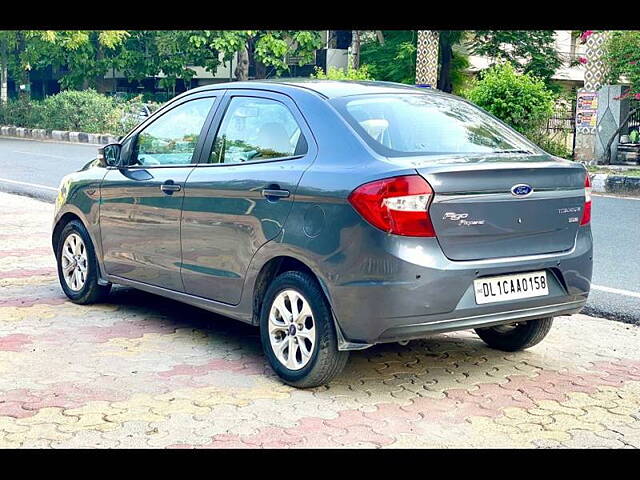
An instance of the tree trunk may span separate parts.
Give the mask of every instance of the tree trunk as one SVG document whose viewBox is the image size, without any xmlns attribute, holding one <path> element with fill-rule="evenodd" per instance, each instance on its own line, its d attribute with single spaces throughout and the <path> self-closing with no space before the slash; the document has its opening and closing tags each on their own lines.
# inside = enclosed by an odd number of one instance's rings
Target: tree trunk
<svg viewBox="0 0 640 480">
<path fill-rule="evenodd" d="M 453 53 L 451 44 L 445 37 L 445 35 L 440 35 L 439 40 L 440 53 L 441 57 L 440 70 L 438 78 L 437 88 L 447 93 L 452 93 L 452 84 L 450 76 L 451 66 Z"/>
<path fill-rule="evenodd" d="M 100 93 L 107 93 L 110 89 L 110 80 L 105 78 L 106 72 L 101 73 L 98 73 L 94 80 L 96 90 Z M 95 59 L 98 64 L 104 60 L 105 56 L 103 47 L 100 43 L 96 37 L 95 44 L 95 48 L 96 54 Z M 101 68 L 97 70 L 99 72 L 102 70 Z"/>
<path fill-rule="evenodd" d="M 6 39 L 0 37 L 0 105 L 8 103 L 8 67 L 7 44 Z"/>
<path fill-rule="evenodd" d="M 31 92 L 30 75 L 29 69 L 23 68 L 21 74 L 21 83 L 25 85 L 25 91 L 19 90 L 19 94 L 20 98 L 25 98 L 30 100 L 31 96 Z M 18 52 L 24 52 L 26 47 L 26 40 L 23 33 L 18 36 Z"/>
<path fill-rule="evenodd" d="M 249 60 L 248 50 L 245 46 L 242 50 L 237 53 L 237 65 L 234 72 L 235 77 L 239 81 L 244 81 L 248 80 Z"/>
<path fill-rule="evenodd" d="M 610 138 L 608 142 L 605 151 L 604 165 L 610 165 L 611 159 L 611 147 L 614 141 L 617 136 L 627 124 L 632 115 L 640 110 L 640 106 L 629 111 L 627 115 L 623 121 L 618 128 Z"/>
<path fill-rule="evenodd" d="M 352 50 L 352 69 L 358 69 L 360 65 L 360 31 L 356 30 L 353 31 Z"/>
<path fill-rule="evenodd" d="M 255 64 L 255 78 L 258 79 L 262 79 L 266 78 L 266 65 L 257 59 L 254 60 Z"/>
</svg>

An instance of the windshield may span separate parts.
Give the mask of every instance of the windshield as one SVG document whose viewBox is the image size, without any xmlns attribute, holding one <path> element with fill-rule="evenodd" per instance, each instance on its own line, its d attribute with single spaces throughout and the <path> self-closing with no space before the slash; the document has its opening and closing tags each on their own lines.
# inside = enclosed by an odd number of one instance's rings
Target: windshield
<svg viewBox="0 0 640 480">
<path fill-rule="evenodd" d="M 382 94 L 378 95 L 363 95 L 337 98 L 332 101 L 334 105 L 359 134 L 378 152 L 387 156 L 426 154 L 528 153 L 534 153 L 534 146 L 518 134 L 509 129 L 500 122 L 478 108 L 454 97 L 432 94 Z"/>
</svg>

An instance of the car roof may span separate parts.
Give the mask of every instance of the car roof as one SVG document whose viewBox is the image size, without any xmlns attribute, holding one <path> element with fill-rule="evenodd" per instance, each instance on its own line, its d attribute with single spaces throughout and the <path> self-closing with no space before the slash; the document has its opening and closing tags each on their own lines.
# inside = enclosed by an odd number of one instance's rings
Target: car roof
<svg viewBox="0 0 640 480">
<path fill-rule="evenodd" d="M 276 91 L 285 91 L 289 87 L 296 87 L 312 91 L 326 98 L 334 98 L 354 95 L 396 93 L 430 93 L 435 92 L 428 88 L 422 88 L 410 85 L 391 82 L 375 81 L 362 81 L 330 80 L 307 78 L 281 78 L 270 80 L 255 80 L 212 84 L 187 91 L 191 93 L 204 90 L 227 89 L 260 89 Z"/>
</svg>

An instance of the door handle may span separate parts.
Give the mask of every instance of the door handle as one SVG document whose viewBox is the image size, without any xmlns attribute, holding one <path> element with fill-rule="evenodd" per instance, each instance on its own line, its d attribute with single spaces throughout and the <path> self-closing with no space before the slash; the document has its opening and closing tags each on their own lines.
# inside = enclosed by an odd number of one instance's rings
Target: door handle
<svg viewBox="0 0 640 480">
<path fill-rule="evenodd" d="M 168 195 L 172 195 L 173 193 L 181 190 L 181 186 L 177 184 L 175 184 L 170 180 L 160 185 L 160 190 L 164 193 Z"/>
<path fill-rule="evenodd" d="M 287 198 L 290 196 L 290 192 L 288 190 L 273 188 L 275 189 L 263 189 L 261 193 L 263 194 L 261 195 L 269 199 Z"/>
</svg>

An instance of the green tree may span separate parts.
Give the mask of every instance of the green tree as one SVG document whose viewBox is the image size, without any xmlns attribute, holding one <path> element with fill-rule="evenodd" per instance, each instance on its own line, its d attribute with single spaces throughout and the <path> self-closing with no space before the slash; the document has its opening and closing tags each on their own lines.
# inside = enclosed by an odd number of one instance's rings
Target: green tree
<svg viewBox="0 0 640 480">
<path fill-rule="evenodd" d="M 24 31 L 26 46 L 19 56 L 23 66 L 27 71 L 36 68 L 44 68 L 50 65 L 57 67 L 66 66 L 68 71 L 62 76 L 60 83 L 63 88 L 83 88 L 99 86 L 108 70 L 113 55 L 130 33 L 123 31 L 109 30 L 95 31 L 82 30 L 60 31 Z"/>
<path fill-rule="evenodd" d="M 16 41 L 16 33 L 13 31 L 0 31 L 0 105 L 7 103 L 8 99 L 8 83 L 9 57 L 10 51 L 14 48 Z"/>
<path fill-rule="evenodd" d="M 361 65 L 367 65 L 372 76 L 379 80 L 415 84 L 417 45 L 417 31 L 385 30 L 366 37 L 361 48 Z M 440 31 L 439 60 L 439 79 L 437 87 L 441 90 L 449 92 L 459 92 L 468 80 L 465 71 L 469 66 L 466 54 L 454 48 L 462 42 L 466 35 L 466 31 Z"/>
<path fill-rule="evenodd" d="M 17 84 L 29 84 L 29 72 L 31 68 L 29 64 L 24 60 L 24 53 L 28 43 L 26 38 L 28 31 L 0 31 L 0 103 L 8 101 L 8 79 L 13 78 Z M 24 93 L 28 94 L 30 88 Z"/>
<path fill-rule="evenodd" d="M 555 48 L 555 31 L 547 30 L 475 30 L 470 43 L 470 49 L 473 54 L 491 57 L 495 62 L 506 61 L 512 64 L 517 71 L 525 73 L 530 73 L 541 79 L 548 84 L 551 77 L 560 66 L 562 62 Z"/>
<path fill-rule="evenodd" d="M 626 30 L 628 31 L 611 31 L 605 46 L 604 60 L 608 68 L 608 83 L 619 83 L 623 78 L 629 84 L 629 88 L 623 97 L 630 97 L 640 100 L 640 31 Z M 621 122 L 619 127 L 610 138 L 605 149 L 604 164 L 611 164 L 611 147 L 615 139 L 626 126 L 631 116 L 640 110 L 640 106 L 630 109 L 625 119 Z M 581 36 L 584 42 L 589 35 L 594 31 L 587 31 Z"/>
<path fill-rule="evenodd" d="M 302 30 L 235 30 L 233 31 L 205 31 L 199 40 L 224 54 L 224 60 L 230 60 L 237 54 L 238 61 L 235 75 L 237 80 L 248 80 L 249 61 L 253 60 L 256 67 L 256 78 L 264 78 L 267 67 L 274 67 L 278 76 L 289 70 L 287 57 L 299 57 L 299 66 L 309 62 L 313 59 L 314 52 L 322 45 L 319 32 Z"/>
<path fill-rule="evenodd" d="M 627 95 L 633 96 L 637 99 L 640 99 L 640 31 L 627 30 L 625 31 L 612 31 L 605 45 L 605 54 L 604 59 L 608 67 L 608 83 L 616 83 L 620 81 L 622 77 L 629 83 L 630 87 Z"/>
<path fill-rule="evenodd" d="M 417 31 L 386 30 L 381 32 L 382 42 L 378 36 L 373 36 L 363 39 L 360 51 L 360 64 L 368 66 L 368 73 L 378 80 L 389 81 L 410 84 L 415 84 Z"/>
</svg>

